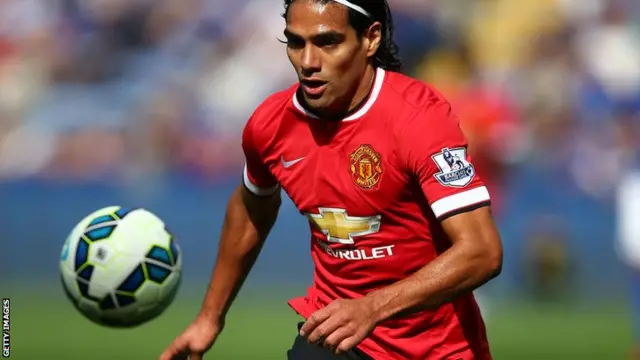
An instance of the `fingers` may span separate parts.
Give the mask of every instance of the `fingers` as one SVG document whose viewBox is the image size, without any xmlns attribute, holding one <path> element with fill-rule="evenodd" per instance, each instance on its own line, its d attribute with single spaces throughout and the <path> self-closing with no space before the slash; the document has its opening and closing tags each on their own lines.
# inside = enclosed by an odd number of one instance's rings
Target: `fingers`
<svg viewBox="0 0 640 360">
<path fill-rule="evenodd" d="M 178 339 L 168 347 L 160 356 L 159 360 L 187 360 L 188 358 L 187 354 L 184 350 L 184 346 Z"/>
<path fill-rule="evenodd" d="M 177 357 L 180 353 L 182 351 L 177 347 L 175 343 L 173 343 L 162 353 L 159 359 L 160 360 L 170 360 L 179 359 L 181 358 Z"/>
<path fill-rule="evenodd" d="M 346 326 L 341 326 L 343 327 L 339 327 L 326 336 L 322 346 L 327 348 L 338 354 L 341 352 L 347 351 L 350 349 L 344 350 L 340 350 L 339 345 L 346 339 L 353 335 L 353 333 L 350 328 Z"/>
<path fill-rule="evenodd" d="M 331 314 L 331 310 L 328 306 L 324 308 L 319 310 L 312 314 L 306 321 L 303 325 L 300 330 L 300 335 L 304 337 L 311 333 L 315 330 L 317 326 L 324 322 Z"/>
<path fill-rule="evenodd" d="M 160 355 L 159 360 L 171 360 L 172 356 L 172 354 L 169 349 L 167 349 Z"/>
<path fill-rule="evenodd" d="M 160 357 L 160 360 L 201 360 L 203 356 L 199 355 L 189 355 L 183 352 L 174 350 L 170 348 L 170 349 L 165 350 Z"/>
<path fill-rule="evenodd" d="M 353 348 L 357 346 L 362 340 L 361 336 L 357 335 L 352 335 L 354 336 L 347 337 L 340 342 L 334 350 L 335 353 L 338 354 L 345 353 L 349 351 Z"/>
<path fill-rule="evenodd" d="M 309 334 L 307 338 L 308 342 L 313 343 L 321 341 L 333 333 L 343 325 L 343 319 L 336 314 L 331 315 L 325 320 L 317 325 L 313 331 Z"/>
</svg>

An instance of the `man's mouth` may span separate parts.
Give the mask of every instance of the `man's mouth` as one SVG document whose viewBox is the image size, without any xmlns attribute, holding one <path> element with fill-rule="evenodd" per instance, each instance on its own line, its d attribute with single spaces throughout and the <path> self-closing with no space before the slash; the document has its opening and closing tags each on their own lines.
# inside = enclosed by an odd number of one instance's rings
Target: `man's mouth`
<svg viewBox="0 0 640 360">
<path fill-rule="evenodd" d="M 326 81 L 315 79 L 303 79 L 300 81 L 303 89 L 306 94 L 315 97 L 322 95 L 325 90 L 327 85 Z"/>
</svg>

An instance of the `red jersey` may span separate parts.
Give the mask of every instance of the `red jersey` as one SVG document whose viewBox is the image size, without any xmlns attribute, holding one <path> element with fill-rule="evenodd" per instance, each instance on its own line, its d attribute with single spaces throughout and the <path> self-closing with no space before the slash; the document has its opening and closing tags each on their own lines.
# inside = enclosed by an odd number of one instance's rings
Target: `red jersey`
<svg viewBox="0 0 640 360">
<path fill-rule="evenodd" d="M 377 69 L 373 87 L 364 103 L 340 122 L 323 121 L 304 109 L 297 97 L 298 85 L 273 95 L 261 104 L 246 125 L 243 135 L 243 148 L 246 158 L 244 185 L 256 195 L 268 195 L 282 188 L 309 222 L 311 231 L 311 250 L 315 268 L 313 283 L 306 296 L 290 300 L 289 305 L 304 318 L 335 300 L 359 298 L 372 291 L 399 281 L 419 270 L 451 245 L 438 220 L 465 210 L 487 205 L 490 199 L 488 191 L 476 173 L 467 152 L 467 142 L 447 101 L 428 85 L 401 74 Z M 358 346 L 374 360 L 424 359 L 443 360 L 491 359 L 485 328 L 479 309 L 471 293 L 435 309 L 384 321 Z"/>
</svg>

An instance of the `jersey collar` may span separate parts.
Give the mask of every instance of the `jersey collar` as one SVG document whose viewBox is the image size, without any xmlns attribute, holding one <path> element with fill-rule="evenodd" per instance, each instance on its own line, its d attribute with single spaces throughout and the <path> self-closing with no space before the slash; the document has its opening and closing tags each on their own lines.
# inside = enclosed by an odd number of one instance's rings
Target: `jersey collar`
<svg viewBox="0 0 640 360">
<path fill-rule="evenodd" d="M 361 106 L 360 106 L 359 110 L 345 118 L 341 121 L 350 121 L 355 120 L 361 117 L 366 114 L 376 101 L 378 97 L 382 87 L 384 81 L 385 75 L 385 70 L 381 68 L 377 68 L 376 71 L 374 83 L 369 96 L 366 102 Z M 306 109 L 305 109 L 299 101 L 297 97 L 297 90 L 293 95 L 293 104 L 296 109 L 301 112 L 306 116 L 316 119 L 319 117 Z"/>
</svg>

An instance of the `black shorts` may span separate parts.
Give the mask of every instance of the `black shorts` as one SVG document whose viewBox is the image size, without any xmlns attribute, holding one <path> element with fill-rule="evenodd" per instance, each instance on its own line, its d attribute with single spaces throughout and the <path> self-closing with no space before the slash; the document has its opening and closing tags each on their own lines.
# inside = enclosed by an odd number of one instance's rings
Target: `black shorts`
<svg viewBox="0 0 640 360">
<path fill-rule="evenodd" d="M 328 349 L 316 344 L 309 344 L 306 339 L 298 335 L 295 340 L 291 349 L 287 353 L 287 359 L 290 360 L 366 360 L 373 360 L 372 358 L 358 349 L 353 349 L 346 353 L 336 355 Z M 298 330 L 300 329 L 303 323 L 298 323 Z"/>
</svg>

